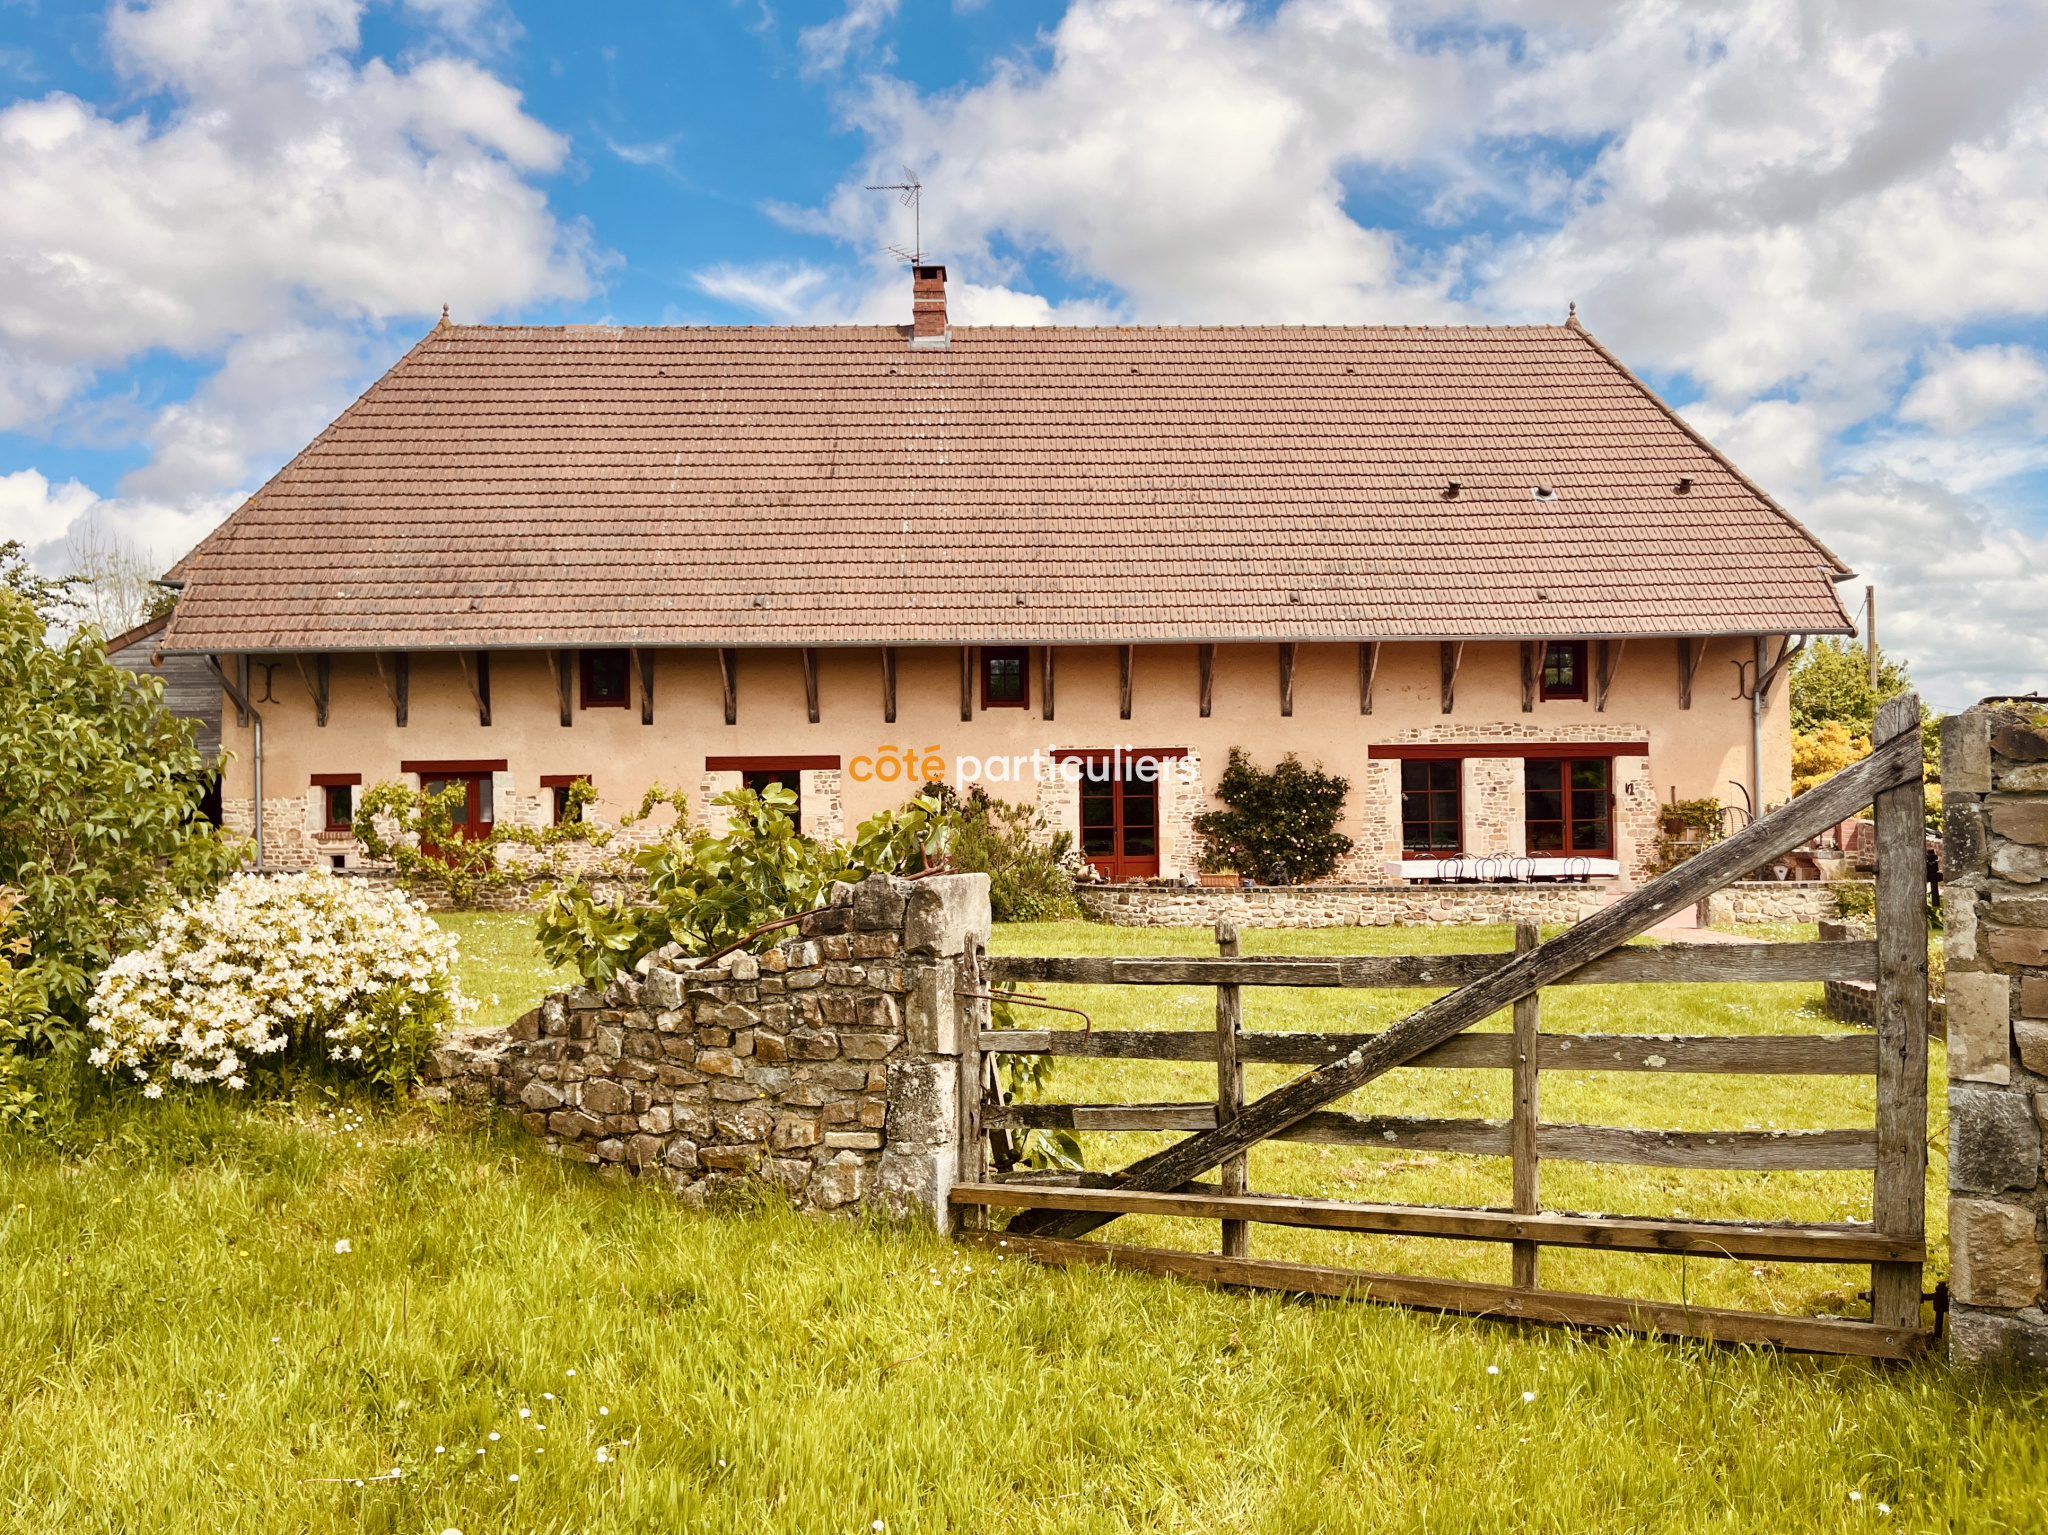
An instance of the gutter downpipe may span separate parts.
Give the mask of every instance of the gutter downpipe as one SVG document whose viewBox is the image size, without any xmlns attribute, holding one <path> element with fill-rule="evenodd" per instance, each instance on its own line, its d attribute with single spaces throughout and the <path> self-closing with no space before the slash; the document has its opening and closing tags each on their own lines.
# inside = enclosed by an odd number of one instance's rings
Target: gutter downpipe
<svg viewBox="0 0 2048 1535">
<path fill-rule="evenodd" d="M 256 850 L 255 873 L 267 872 L 264 865 L 263 812 L 263 722 L 260 713 L 237 686 L 227 677 L 216 656 L 208 655 L 205 662 L 238 708 L 248 713 L 253 723 L 253 784 L 254 802 L 253 827 Z"/>
<path fill-rule="evenodd" d="M 1765 636 L 1759 635 L 1754 638 L 1754 683 L 1751 690 L 1752 716 L 1752 814 L 1759 819 L 1763 814 L 1762 768 L 1764 699 L 1768 643 Z"/>
</svg>

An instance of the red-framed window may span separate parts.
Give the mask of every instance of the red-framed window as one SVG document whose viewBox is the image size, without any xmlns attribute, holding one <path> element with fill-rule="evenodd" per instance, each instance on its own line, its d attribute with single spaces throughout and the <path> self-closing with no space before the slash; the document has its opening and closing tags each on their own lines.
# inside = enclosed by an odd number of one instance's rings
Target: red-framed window
<svg viewBox="0 0 2048 1535">
<path fill-rule="evenodd" d="M 770 786 L 779 785 L 797 797 L 797 804 L 788 811 L 796 833 L 802 834 L 802 790 L 800 770 L 789 768 L 762 768 L 742 771 L 743 785 L 758 795 Z"/>
<path fill-rule="evenodd" d="M 980 652 L 981 704 L 982 709 L 1011 707 L 1028 708 L 1030 703 L 1030 653 L 1028 647 L 983 647 Z"/>
<path fill-rule="evenodd" d="M 630 651 L 626 649 L 585 649 L 580 652 L 581 700 L 583 708 L 613 707 L 626 708 L 630 702 Z"/>
<path fill-rule="evenodd" d="M 552 824 L 576 823 L 582 821 L 582 807 L 570 805 L 570 792 L 576 784 L 590 782 L 589 774 L 543 775 L 540 780 L 541 787 L 550 799 Z"/>
<path fill-rule="evenodd" d="M 1462 805 L 1461 794 L 1462 760 L 1454 758 L 1408 759 L 1401 761 L 1401 808 L 1403 853 L 1413 857 L 1457 857 L 1462 851 Z"/>
<path fill-rule="evenodd" d="M 353 826 L 354 789 L 362 783 L 361 774 L 314 774 L 310 782 L 321 791 L 324 829 L 328 832 L 348 832 Z"/>
<path fill-rule="evenodd" d="M 1583 700 L 1588 697 L 1587 644 L 1583 641 L 1565 641 L 1553 640 L 1546 643 L 1543 660 L 1540 692 L 1543 700 Z"/>
<path fill-rule="evenodd" d="M 1138 763 L 1147 759 L 1105 753 L 1081 757 L 1080 807 L 1082 853 L 1099 872 L 1112 881 L 1152 877 L 1160 872 L 1157 766 L 1146 778 L 1139 775 Z"/>
<path fill-rule="evenodd" d="M 1612 758 L 1529 759 L 1524 763 L 1526 848 L 1530 855 L 1611 857 L 1614 844 L 1612 826 Z"/>
</svg>

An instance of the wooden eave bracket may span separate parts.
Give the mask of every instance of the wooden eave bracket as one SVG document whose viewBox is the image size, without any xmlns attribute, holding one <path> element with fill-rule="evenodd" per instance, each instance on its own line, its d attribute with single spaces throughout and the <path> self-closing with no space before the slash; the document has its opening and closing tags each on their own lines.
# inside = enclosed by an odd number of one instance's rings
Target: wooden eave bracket
<svg viewBox="0 0 2048 1535">
<path fill-rule="evenodd" d="M 572 652 L 557 649 L 548 651 L 551 670 L 553 674 L 558 696 L 559 722 L 562 727 L 571 727 L 573 719 L 572 698 Z"/>
<path fill-rule="evenodd" d="M 1198 671 L 1199 713 L 1201 718 L 1208 718 L 1212 715 L 1215 644 L 1200 644 L 1198 648 Z"/>
<path fill-rule="evenodd" d="M 466 684 L 478 711 L 479 726 L 487 727 L 492 724 L 488 688 L 488 661 L 484 652 L 463 651 L 458 654 Z"/>
<path fill-rule="evenodd" d="M 329 655 L 323 652 L 316 655 L 313 676 L 307 675 L 304 654 L 294 653 L 294 664 L 314 705 L 317 725 L 324 728 L 328 723 L 331 664 Z"/>
<path fill-rule="evenodd" d="M 1520 645 L 1521 686 L 1522 694 L 1521 708 L 1524 713 L 1534 712 L 1537 689 L 1538 669 L 1538 641 L 1525 640 Z"/>
<path fill-rule="evenodd" d="M 1370 715 L 1373 711 L 1373 697 L 1377 671 L 1380 659 L 1381 646 L 1375 642 L 1362 642 L 1359 646 L 1359 680 L 1360 688 L 1359 711 L 1361 715 Z"/>
<path fill-rule="evenodd" d="M 1778 677 L 1787 670 L 1788 666 L 1806 647 L 1808 637 L 1801 635 L 1795 644 L 1789 636 L 1782 638 L 1778 657 L 1761 672 L 1756 682 L 1754 691 L 1761 705 L 1768 708 L 1771 691 Z M 1763 642 L 1763 651 L 1768 652 L 1768 639 Z"/>
<path fill-rule="evenodd" d="M 1284 717 L 1291 717 L 1293 713 L 1294 695 L 1294 677 L 1297 648 L 1296 642 L 1284 642 L 1279 645 L 1280 714 Z"/>
<path fill-rule="evenodd" d="M 1446 642 L 1440 644 L 1441 713 L 1448 715 L 1453 712 L 1456 680 L 1461 664 L 1466 642 Z"/>
<path fill-rule="evenodd" d="M 1678 699 L 1681 710 L 1689 710 L 1692 705 L 1692 688 L 1709 643 L 1705 638 L 1681 637 L 1677 642 L 1678 680 Z"/>
<path fill-rule="evenodd" d="M 403 651 L 391 653 L 389 667 L 385 652 L 374 652 L 377 669 L 394 709 L 395 722 L 398 727 L 407 727 L 409 715 L 409 653 Z"/>
<path fill-rule="evenodd" d="M 1133 646 L 1129 645 L 1118 645 L 1120 719 L 1129 720 L 1132 716 L 1132 686 Z"/>
<path fill-rule="evenodd" d="M 637 648 L 633 653 L 641 684 L 641 722 L 645 727 L 654 724 L 654 651 L 646 648 Z"/>
<path fill-rule="evenodd" d="M 737 648 L 721 647 L 718 652 L 722 693 L 724 723 L 730 726 L 737 724 Z"/>
<path fill-rule="evenodd" d="M 885 723 L 896 723 L 897 693 L 897 648 L 884 646 L 882 650 L 882 702 Z"/>
<path fill-rule="evenodd" d="M 1041 701 L 1042 719 L 1049 721 L 1055 719 L 1055 647 L 1049 644 L 1042 648 L 1041 665 Z"/>
<path fill-rule="evenodd" d="M 808 723 L 815 724 L 820 722 L 818 671 L 818 653 L 816 647 L 802 647 L 801 654 Z"/>
<path fill-rule="evenodd" d="M 1624 638 L 1611 641 L 1601 640 L 1597 642 L 1597 659 L 1595 685 L 1595 712 L 1604 712 L 1612 682 L 1617 673 L 1628 640 Z"/>
</svg>

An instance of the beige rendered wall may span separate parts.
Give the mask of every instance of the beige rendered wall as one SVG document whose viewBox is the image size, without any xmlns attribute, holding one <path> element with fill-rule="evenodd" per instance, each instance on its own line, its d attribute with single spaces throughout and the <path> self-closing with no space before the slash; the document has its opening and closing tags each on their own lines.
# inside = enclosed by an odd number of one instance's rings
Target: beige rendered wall
<svg viewBox="0 0 2048 1535">
<path fill-rule="evenodd" d="M 1213 805 L 1209 797 L 1234 744 L 1267 766 L 1288 750 L 1350 778 L 1353 788 L 1342 829 L 1360 844 L 1339 877 L 1370 883 L 1385 879 L 1378 866 L 1398 853 L 1397 764 L 1367 757 L 1373 743 L 1648 741 L 1649 758 L 1617 758 L 1617 830 L 1624 866 L 1637 864 L 1655 830 L 1655 802 L 1712 795 L 1741 804 L 1729 781 L 1749 782 L 1749 703 L 1736 697 L 1734 661 L 1752 656 L 1749 639 L 1711 641 L 1696 676 L 1691 710 L 1678 708 L 1675 641 L 1630 641 L 1622 655 L 1604 713 L 1589 702 L 1541 702 L 1523 714 L 1517 643 L 1467 644 L 1450 716 L 1440 712 L 1436 643 L 1383 644 L 1371 716 L 1359 714 L 1356 645 L 1304 643 L 1297 652 L 1292 718 L 1280 716 L 1277 645 L 1218 645 L 1211 718 L 1201 719 L 1195 645 L 1139 646 L 1134 653 L 1132 718 L 1120 720 L 1115 647 L 1060 647 L 1056 663 L 1056 719 L 1043 720 L 1036 651 L 1029 709 L 991 709 L 960 720 L 958 648 L 899 648 L 896 724 L 884 724 L 879 649 L 827 649 L 818 652 L 820 723 L 809 723 L 798 650 L 743 650 L 738 657 L 738 723 L 725 725 L 716 652 L 670 649 L 656 653 L 653 725 L 642 725 L 637 670 L 631 708 L 577 709 L 564 729 L 546 652 L 492 653 L 492 726 L 481 726 L 455 653 L 411 653 L 408 726 L 397 727 L 392 703 L 370 655 L 332 655 L 329 725 L 317 727 L 311 698 L 289 658 L 272 674 L 265 718 L 265 819 L 270 861 L 287 866 L 351 848 L 319 835 L 312 774 L 360 773 L 366 785 L 398 777 L 401 760 L 506 760 L 495 786 L 499 818 L 532 822 L 547 814 L 543 775 L 590 774 L 599 795 L 598 816 L 612 821 L 657 780 L 690 793 L 693 813 L 737 775 L 707 773 L 706 757 L 840 756 L 843 771 L 805 777 L 806 830 L 837 835 L 912 792 L 906 780 L 856 782 L 848 768 L 886 746 L 957 759 L 1022 756 L 1047 748 L 1186 748 L 1199 766 L 1201 790 L 1162 784 L 1163 864 L 1169 872 L 1193 869 L 1192 815 Z M 1518 851 L 1519 759 L 1471 759 L 1466 768 L 1468 849 Z M 230 703 L 223 713 L 228 821 L 246 830 L 250 817 L 252 739 Z M 1788 797 L 1791 753 L 1782 678 L 1765 721 L 1766 801 Z M 1037 791 L 1053 825 L 1076 826 L 1075 790 L 1049 783 Z M 1031 785 L 988 783 L 1004 799 L 1030 798 Z"/>
</svg>

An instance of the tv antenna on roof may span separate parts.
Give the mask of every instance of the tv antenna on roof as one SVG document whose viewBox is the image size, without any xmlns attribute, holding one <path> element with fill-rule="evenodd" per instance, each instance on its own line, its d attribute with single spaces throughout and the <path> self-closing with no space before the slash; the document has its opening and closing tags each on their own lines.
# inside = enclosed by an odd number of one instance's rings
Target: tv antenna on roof
<svg viewBox="0 0 2048 1535">
<path fill-rule="evenodd" d="M 899 204 L 913 209 L 914 235 L 913 246 L 909 251 L 897 246 L 885 247 L 888 252 L 912 265 L 922 264 L 924 260 L 921 239 L 921 184 L 915 171 L 905 165 L 904 172 L 907 179 L 905 183 L 871 185 L 865 186 L 866 190 L 892 190 L 900 193 Z"/>
</svg>

